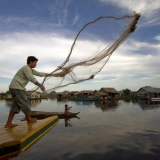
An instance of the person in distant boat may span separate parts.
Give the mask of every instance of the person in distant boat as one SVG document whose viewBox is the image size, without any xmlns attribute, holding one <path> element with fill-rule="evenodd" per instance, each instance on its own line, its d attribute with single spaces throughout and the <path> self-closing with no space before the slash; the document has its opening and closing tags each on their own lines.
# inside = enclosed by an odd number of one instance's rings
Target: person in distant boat
<svg viewBox="0 0 160 160">
<path fill-rule="evenodd" d="M 68 107 L 67 103 L 65 106 L 65 114 L 71 114 L 71 112 L 69 112 L 72 107 Z"/>
<path fill-rule="evenodd" d="M 5 125 L 5 128 L 9 128 L 17 126 L 17 124 L 12 124 L 12 121 L 15 115 L 19 113 L 21 109 L 24 113 L 26 117 L 27 122 L 30 123 L 36 122 L 38 120 L 35 118 L 31 118 L 30 114 L 31 110 L 30 108 L 30 104 L 26 96 L 25 89 L 26 91 L 25 87 L 28 83 L 29 81 L 33 83 L 39 87 L 42 91 L 45 91 L 45 87 L 37 81 L 35 77 L 32 75 L 35 75 L 41 77 L 50 76 L 59 77 L 59 74 L 49 74 L 41 72 L 39 72 L 33 69 L 34 68 L 36 67 L 38 59 L 37 58 L 33 56 L 29 56 L 27 59 L 27 65 L 24 66 L 16 73 L 9 86 L 9 89 L 13 100 L 12 107 L 9 114 L 8 119 Z"/>
</svg>

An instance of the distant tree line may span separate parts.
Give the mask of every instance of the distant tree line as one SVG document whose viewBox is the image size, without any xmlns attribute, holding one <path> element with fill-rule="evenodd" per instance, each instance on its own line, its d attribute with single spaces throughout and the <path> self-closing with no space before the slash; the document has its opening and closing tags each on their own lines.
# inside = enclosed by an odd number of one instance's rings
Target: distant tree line
<svg viewBox="0 0 160 160">
<path fill-rule="evenodd" d="M 9 91 L 5 91 L 7 92 L 1 92 L 0 95 L 5 96 L 11 92 Z"/>
<path fill-rule="evenodd" d="M 131 90 L 127 88 L 123 90 L 124 95 L 128 96 L 129 94 L 130 96 Z"/>
<path fill-rule="evenodd" d="M 131 90 L 127 88 L 123 90 L 124 95 L 128 96 L 129 94 L 130 96 Z M 150 88 L 152 86 L 143 86 L 145 87 L 140 87 L 143 88 Z"/>
</svg>

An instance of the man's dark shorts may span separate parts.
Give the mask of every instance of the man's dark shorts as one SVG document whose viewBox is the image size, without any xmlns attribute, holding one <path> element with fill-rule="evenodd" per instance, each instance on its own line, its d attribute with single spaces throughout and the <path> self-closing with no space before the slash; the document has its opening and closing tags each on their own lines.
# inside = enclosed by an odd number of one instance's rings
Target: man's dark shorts
<svg viewBox="0 0 160 160">
<path fill-rule="evenodd" d="M 24 90 L 14 89 L 10 89 L 10 90 L 12 97 L 13 101 L 11 110 L 10 111 L 10 112 L 19 113 L 21 109 L 22 109 L 22 110 L 25 114 L 31 111 L 30 106 L 30 104 L 26 96 L 26 94 Z"/>
</svg>

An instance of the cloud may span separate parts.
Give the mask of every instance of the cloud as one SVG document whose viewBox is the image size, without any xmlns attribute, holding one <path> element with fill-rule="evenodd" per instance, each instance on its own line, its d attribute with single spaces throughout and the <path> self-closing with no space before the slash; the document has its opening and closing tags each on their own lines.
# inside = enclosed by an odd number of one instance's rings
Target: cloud
<svg viewBox="0 0 160 160">
<path fill-rule="evenodd" d="M 24 31 L 28 32 L 39 31 L 43 32 L 47 30 L 47 31 L 51 31 L 54 29 L 52 28 L 60 27 L 60 24 L 54 23 L 51 21 L 49 21 L 41 20 L 36 17 L 15 17 L 11 16 L 7 17 L 2 17 L 1 15 L 0 20 L 0 27 L 1 31 L 0 29 L 1 34 L 4 34 L 6 31 L 6 33 L 11 32 L 26 32 Z"/>
<path fill-rule="evenodd" d="M 159 44 L 145 43 L 141 46 L 141 42 L 136 40 L 130 39 L 129 44 L 128 41 L 124 43 L 114 52 L 109 61 L 105 66 L 101 72 L 97 75 L 93 81 L 97 85 L 102 84 L 100 85 L 114 86 L 120 89 L 121 87 L 123 88 L 127 86 L 131 89 L 135 90 L 138 89 L 138 86 L 144 86 L 144 84 L 156 87 L 160 86 L 159 85 L 158 79 L 160 78 L 159 73 L 159 69 L 158 69 L 160 66 L 159 62 L 160 56 L 159 51 L 160 47 Z M 145 54 L 150 47 L 152 47 L 152 52 L 155 54 Z M 143 50 L 143 55 L 141 52 L 139 55 L 139 50 L 140 50 L 142 46 Z"/>
<path fill-rule="evenodd" d="M 153 43 L 151 38 L 150 42 L 140 41 L 133 39 L 131 39 L 131 38 L 126 41 L 128 42 L 124 42 L 124 43 L 121 47 L 121 52 L 126 53 L 128 55 L 136 55 L 134 56 L 143 55 L 149 55 L 154 56 L 158 54 L 159 56 L 160 44 L 158 43 Z M 158 38 L 157 36 L 152 38 L 157 40 Z M 129 52 L 125 52 L 126 49 L 130 51 Z M 127 45 L 124 45 L 125 44 Z"/>
<path fill-rule="evenodd" d="M 54 4 L 50 5 L 49 4 L 49 9 L 51 17 L 51 19 L 55 21 L 55 22 L 61 26 L 64 26 L 66 24 L 67 20 L 66 21 L 68 14 L 68 6 L 70 2 L 71 1 L 60 1 L 56 0 Z"/>
<path fill-rule="evenodd" d="M 127 0 L 128 1 L 120 0 L 100 0 L 100 2 L 108 4 L 114 4 L 112 5 L 117 6 L 123 9 L 125 9 L 124 13 L 125 12 L 128 11 L 132 13 L 134 10 L 136 13 L 140 13 L 142 15 L 141 19 L 143 19 L 144 17 L 143 24 L 144 25 L 148 25 L 146 24 L 155 25 L 160 24 L 160 20 L 159 16 L 160 12 L 160 1 L 158 0 Z"/>
<path fill-rule="evenodd" d="M 29 33 L 25 32 L 23 33 L 15 33 L 3 36 L 3 39 L 1 36 L 0 43 L 1 53 L 4 53 L 0 55 L 0 62 L 2 67 L 0 68 L 1 76 L 10 77 L 12 77 L 14 72 L 22 66 L 26 64 L 26 58 L 31 55 L 32 55 L 36 56 L 39 60 L 39 62 L 37 68 L 41 68 L 42 65 L 43 71 L 47 71 L 45 67 L 49 65 L 50 67 L 49 66 L 48 72 L 49 72 L 59 65 L 64 61 L 68 54 L 72 41 L 70 38 L 66 39 L 62 37 L 59 37 L 55 35 L 54 36 L 49 34 L 50 35 L 39 33 Z"/>
<path fill-rule="evenodd" d="M 6 17 L 8 18 L 4 17 L 1 16 L 0 19 L 0 21 L 8 25 L 14 23 L 12 22 L 17 23 L 22 23 L 26 24 L 30 22 L 35 20 L 35 18 L 33 17 L 22 17 L 24 18 L 18 17 Z"/>
<path fill-rule="evenodd" d="M 71 2 L 67 0 L 65 1 L 57 1 L 51 2 L 47 4 L 47 9 L 46 11 L 46 6 L 42 6 L 41 2 L 40 4 L 34 3 L 34 12 L 32 9 L 30 14 L 25 14 L 17 13 L 12 15 L 10 14 L 4 14 L 6 13 L 0 15 L 0 31 L 21 31 L 19 32 L 26 31 L 33 31 L 38 30 L 43 32 L 45 30 L 53 30 L 58 27 L 62 27 L 66 25 L 67 24 L 68 16 L 68 7 L 70 3 Z M 33 8 L 32 4 L 31 5 Z"/>
<path fill-rule="evenodd" d="M 144 16 L 148 17 L 152 17 L 154 15 L 158 12 L 159 12 L 160 5 L 159 0 L 153 0 L 155 1 L 149 0 L 140 0 L 142 1 L 136 0 L 130 0 L 126 1 L 122 0 L 100 0 L 101 2 L 106 3 L 111 3 L 117 6 L 127 9 L 132 12 L 135 11 L 138 13 L 143 13 L 144 15 Z"/>
<path fill-rule="evenodd" d="M 11 79 L 16 72 L 21 67 L 26 64 L 26 58 L 31 55 L 35 56 L 39 59 L 38 64 L 36 69 L 43 72 L 50 73 L 55 69 L 61 64 L 62 64 L 68 55 L 73 39 L 67 38 L 57 33 L 47 34 L 35 32 L 33 33 L 24 32 L 24 33 L 15 32 L 15 33 L 4 35 L 0 38 L 0 46 L 1 50 L 0 59 L 0 63 L 2 67 L 0 69 L 1 77 L 7 78 Z M 108 62 L 100 73 L 96 75 L 92 82 L 90 80 L 90 85 L 96 82 L 96 88 L 103 86 L 110 85 L 115 87 L 120 88 L 127 85 L 133 88 L 139 84 L 143 85 L 143 80 L 148 85 L 152 86 L 153 84 L 158 86 L 159 73 L 160 63 L 159 65 L 160 53 L 159 55 L 160 45 L 158 44 L 153 44 L 148 42 L 143 42 L 136 40 L 130 38 L 117 49 L 113 54 Z M 68 63 L 78 62 L 92 54 L 96 53 L 97 48 L 96 47 L 98 42 L 94 41 L 82 40 L 76 46 L 78 50 L 75 54 L 71 55 L 71 62 Z M 85 52 L 80 52 L 84 43 L 86 45 Z M 153 54 L 145 54 L 151 47 Z M 71 86 L 75 88 L 83 85 L 83 88 L 86 83 L 84 83 L 77 86 L 73 85 Z M 129 84 L 124 84 L 123 82 L 127 82 Z M 155 39 L 159 39 L 158 35 Z M 138 84 L 134 84 L 136 81 Z M 139 53 L 140 49 L 142 51 Z M 42 79 L 39 80 L 42 81 Z"/>
<path fill-rule="evenodd" d="M 76 14 L 73 21 L 72 27 L 75 25 L 79 18 L 79 16 L 80 15 Z"/>
<path fill-rule="evenodd" d="M 159 35 L 154 38 L 154 39 L 158 41 L 160 41 L 160 35 Z"/>
<path fill-rule="evenodd" d="M 52 20 L 37 19 L 36 17 L 4 17 L 0 16 L 0 22 L 11 28 L 15 32 L 2 33 L 0 39 L 0 47 L 1 51 L 0 58 L 0 63 L 2 67 L 0 67 L 1 78 L 0 79 L 5 78 L 11 79 L 19 68 L 26 64 L 26 58 L 31 55 L 36 56 L 39 60 L 36 70 L 49 73 L 62 64 L 67 57 L 76 34 L 73 30 L 69 30 L 63 26 L 70 22 L 72 26 L 76 25 L 80 17 L 76 12 L 73 19 L 69 20 L 69 15 L 68 11 L 69 5 L 69 1 L 62 2 L 57 0 L 54 4 L 49 6 L 50 15 Z M 154 85 L 158 87 L 159 83 L 157 79 L 159 79 L 159 70 L 160 66 L 159 62 L 160 56 L 159 52 L 160 48 L 160 44 L 155 42 L 160 42 L 160 36 L 158 35 L 146 40 L 142 35 L 141 40 L 134 40 L 136 34 L 141 36 L 141 33 L 136 31 L 136 33 L 126 41 L 114 52 L 110 59 L 101 72 L 97 74 L 93 80 L 77 85 L 73 85 L 69 88 L 72 90 L 87 88 L 97 89 L 103 86 L 111 86 L 119 89 L 128 86 L 131 90 L 142 85 Z M 117 0 L 109 1 L 101 0 L 101 2 L 113 4 L 125 10 L 124 12 L 133 10 L 137 7 L 136 12 L 142 12 L 142 18 L 147 20 L 137 24 L 142 26 L 159 24 L 159 17 L 154 14 L 159 12 L 158 10 L 159 4 L 155 1 L 116 1 Z M 99 51 L 97 46 L 100 42 L 100 38 L 95 37 L 92 34 L 92 39 L 87 40 L 89 34 L 84 38 L 80 39 L 75 45 L 74 52 L 71 56 L 69 63 L 78 62 L 89 57 L 93 54 Z M 95 28 L 95 31 L 102 31 Z M 4 28 L 2 24 L 0 28 Z M 152 4 L 147 6 L 147 3 Z M 56 83 L 53 80 L 52 83 Z M 78 74 L 84 74 L 82 73 L 77 73 Z M 113 25 L 111 24 L 111 29 Z M 63 27 L 56 27 L 61 26 Z"/>
</svg>

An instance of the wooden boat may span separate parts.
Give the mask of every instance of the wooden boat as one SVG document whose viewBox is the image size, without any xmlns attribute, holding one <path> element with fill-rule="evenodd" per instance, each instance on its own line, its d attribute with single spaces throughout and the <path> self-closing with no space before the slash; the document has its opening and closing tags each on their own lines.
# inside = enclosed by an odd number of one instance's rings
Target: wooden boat
<svg viewBox="0 0 160 160">
<path fill-rule="evenodd" d="M 38 120 L 37 122 L 28 124 L 26 121 L 20 122 L 18 122 L 18 126 L 11 128 L 4 128 L 4 125 L 6 124 L 0 124 L 0 160 L 5 160 L 10 159 L 16 156 L 27 149 L 30 146 L 46 133 L 59 122 L 58 116 L 53 116 L 42 120 Z"/>
<path fill-rule="evenodd" d="M 154 98 L 150 98 L 147 100 L 152 101 L 160 101 L 160 97 L 156 97 Z"/>
<path fill-rule="evenodd" d="M 100 97 L 76 97 L 72 98 L 69 98 L 70 101 L 100 101 L 101 100 Z"/>
<path fill-rule="evenodd" d="M 66 114 L 63 112 L 51 112 L 37 111 L 31 111 L 31 117 L 33 118 L 42 119 L 53 116 L 57 115 L 59 118 L 59 119 L 69 117 L 75 117 L 81 112 L 74 113 Z"/>
</svg>

